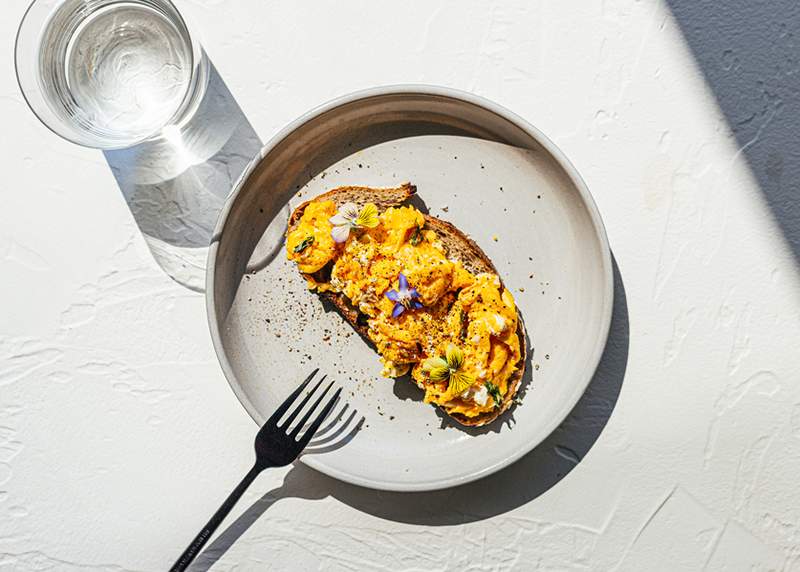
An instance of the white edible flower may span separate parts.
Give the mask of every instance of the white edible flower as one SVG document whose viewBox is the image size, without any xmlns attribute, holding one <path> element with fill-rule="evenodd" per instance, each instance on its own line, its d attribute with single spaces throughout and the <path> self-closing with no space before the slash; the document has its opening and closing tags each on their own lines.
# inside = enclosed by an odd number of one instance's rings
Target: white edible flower
<svg viewBox="0 0 800 572">
<path fill-rule="evenodd" d="M 340 207 L 335 215 L 328 220 L 333 226 L 331 233 L 333 240 L 338 243 L 344 243 L 349 236 L 351 229 L 375 228 L 379 223 L 377 207 L 371 203 L 367 203 L 359 210 L 357 206 L 353 203 L 346 203 Z"/>
</svg>

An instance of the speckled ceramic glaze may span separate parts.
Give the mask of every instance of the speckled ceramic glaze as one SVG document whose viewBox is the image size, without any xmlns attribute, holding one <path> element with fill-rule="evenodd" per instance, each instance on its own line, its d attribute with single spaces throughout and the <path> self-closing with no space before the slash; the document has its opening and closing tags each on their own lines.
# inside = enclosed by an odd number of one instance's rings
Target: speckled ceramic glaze
<svg viewBox="0 0 800 572">
<path fill-rule="evenodd" d="M 301 462 L 347 482 L 385 490 L 429 490 L 460 484 L 485 476 L 511 463 L 541 442 L 566 416 L 588 385 L 604 348 L 611 317 L 613 288 L 610 252 L 600 216 L 583 181 L 561 152 L 540 132 L 512 113 L 473 95 L 440 88 L 405 86 L 370 90 L 343 97 L 307 114 L 276 135 L 247 169 L 231 195 L 219 219 L 209 258 L 207 281 L 207 306 L 213 342 L 226 376 L 239 399 L 256 422 L 262 422 L 297 382 L 317 366 L 346 388 L 340 414 Z M 434 215 L 452 222 L 475 239 L 494 262 L 507 287 L 512 290 L 527 327 L 529 347 L 519 404 L 487 428 L 464 430 L 421 401 L 423 393 L 406 380 L 381 379 L 379 357 L 340 317 L 310 292 L 282 249 L 287 214 L 303 200 L 340 185 L 394 186 L 407 180 L 418 186 L 418 200 Z"/>
</svg>

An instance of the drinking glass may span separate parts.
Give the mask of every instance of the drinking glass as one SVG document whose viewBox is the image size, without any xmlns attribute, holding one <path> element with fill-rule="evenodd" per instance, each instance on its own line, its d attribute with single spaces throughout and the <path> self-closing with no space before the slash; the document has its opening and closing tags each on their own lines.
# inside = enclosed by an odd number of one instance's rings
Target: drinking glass
<svg viewBox="0 0 800 572">
<path fill-rule="evenodd" d="M 179 127 L 191 118 L 203 96 L 208 82 L 209 66 L 206 56 L 181 15 L 170 0 L 35 0 L 27 10 L 17 33 L 15 52 L 16 75 L 23 95 L 35 115 L 53 132 L 77 144 L 107 150 L 129 147 L 150 139 L 158 138 L 167 126 Z"/>
</svg>

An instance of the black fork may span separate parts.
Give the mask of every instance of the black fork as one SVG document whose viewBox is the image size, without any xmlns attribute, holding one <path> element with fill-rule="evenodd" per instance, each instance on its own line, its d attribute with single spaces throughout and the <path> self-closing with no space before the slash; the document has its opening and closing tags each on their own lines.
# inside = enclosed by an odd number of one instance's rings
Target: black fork
<svg viewBox="0 0 800 572">
<path fill-rule="evenodd" d="M 287 431 L 300 412 L 324 382 L 326 376 L 322 377 L 282 424 L 277 425 L 281 418 L 289 409 L 319 371 L 318 368 L 287 398 L 261 428 L 257 434 L 255 441 L 256 460 L 254 465 L 171 568 L 171 572 L 180 572 L 186 569 L 256 477 L 266 468 L 285 466 L 295 460 L 306 446 L 334 406 L 341 392 L 341 387 L 336 391 L 302 436 L 300 434 L 303 428 L 320 405 L 334 383 L 330 382 L 291 432 Z"/>
</svg>

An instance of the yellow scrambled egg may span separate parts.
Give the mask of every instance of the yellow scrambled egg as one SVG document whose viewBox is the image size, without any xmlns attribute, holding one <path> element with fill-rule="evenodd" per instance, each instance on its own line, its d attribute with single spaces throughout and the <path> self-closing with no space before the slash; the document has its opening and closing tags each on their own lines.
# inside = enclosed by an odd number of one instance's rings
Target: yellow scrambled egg
<svg viewBox="0 0 800 572">
<path fill-rule="evenodd" d="M 380 216 L 376 228 L 353 229 L 345 243 L 337 243 L 331 238 L 332 224 L 328 221 L 338 210 L 331 200 L 308 203 L 298 225 L 287 235 L 287 254 L 307 277 L 311 289 L 343 293 L 367 318 L 368 335 L 375 345 L 384 365 L 384 376 L 395 377 L 410 372 L 413 379 L 425 392 L 425 402 L 438 404 L 448 412 L 473 417 L 497 407 L 508 389 L 507 383 L 520 359 L 520 347 L 517 331 L 517 313 L 513 297 L 496 275 L 485 273 L 474 275 L 465 269 L 459 261 L 448 259 L 435 231 L 426 228 L 422 213 L 410 206 L 386 209 Z M 472 385 L 458 392 L 447 379 L 433 380 L 423 363 L 427 358 L 444 356 L 452 343 L 464 354 L 458 371 L 467 374 Z M 409 309 L 393 318 L 395 303 L 386 296 L 387 291 L 399 289 L 398 279 L 401 272 L 406 277 L 410 286 L 416 289 L 422 308 Z M 330 264 L 330 278 L 323 280 L 310 276 Z"/>
</svg>

